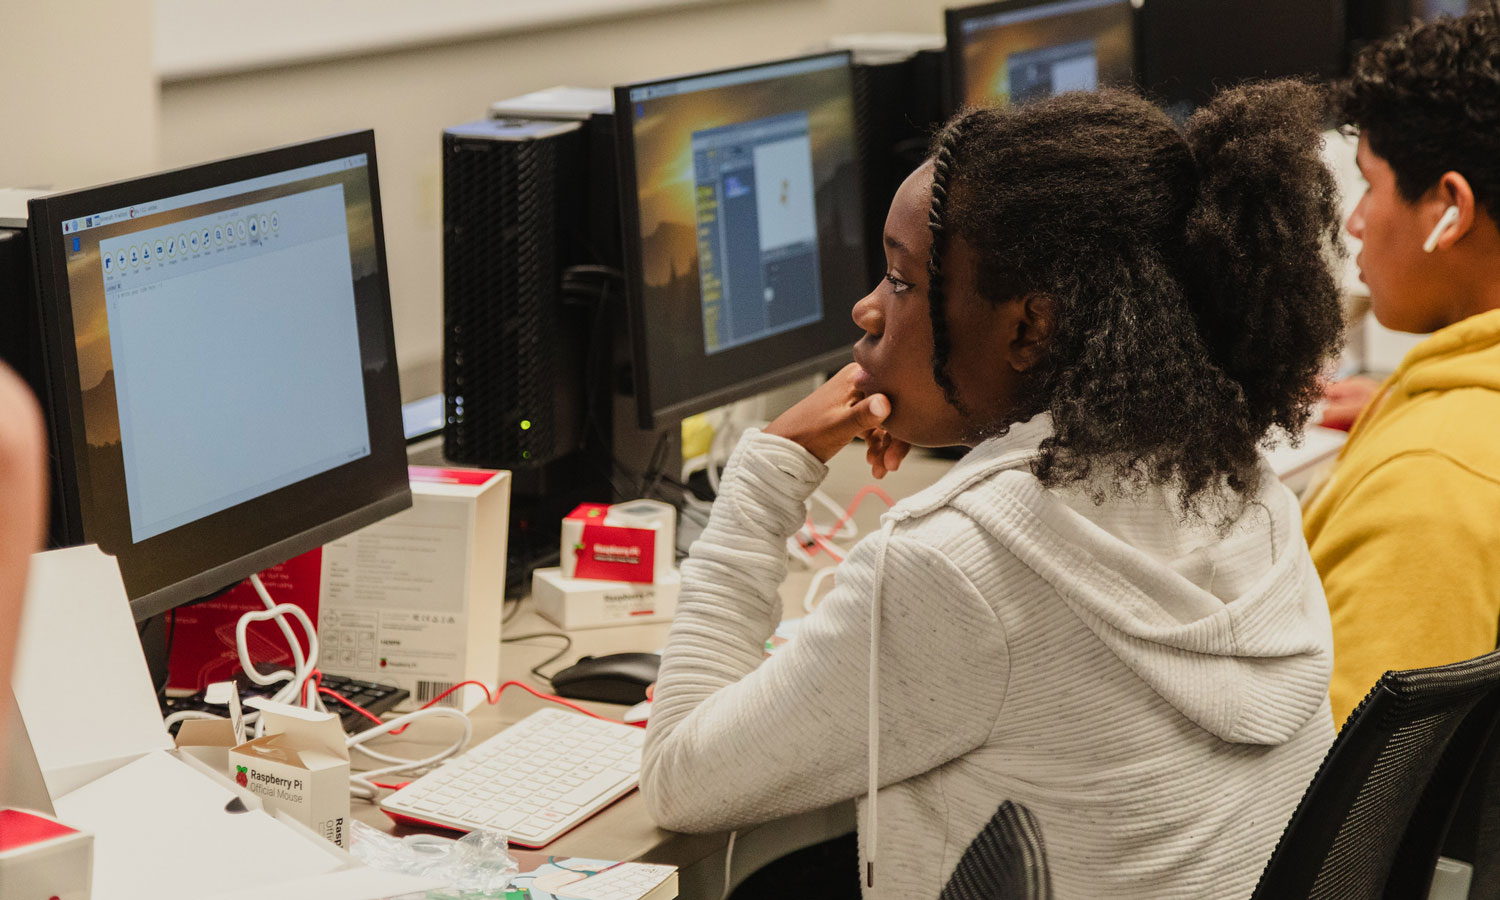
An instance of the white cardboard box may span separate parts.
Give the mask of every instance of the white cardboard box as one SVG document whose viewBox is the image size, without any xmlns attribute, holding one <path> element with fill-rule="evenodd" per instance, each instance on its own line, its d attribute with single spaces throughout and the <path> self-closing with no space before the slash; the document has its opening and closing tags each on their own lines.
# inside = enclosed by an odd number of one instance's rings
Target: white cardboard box
<svg viewBox="0 0 1500 900">
<path fill-rule="evenodd" d="M 89 834 L 69 827 L 42 813 L 11 809 L 0 809 L 0 898 L 7 900 L 90 900 L 93 864 L 93 837 Z"/>
<path fill-rule="evenodd" d="M 237 785 L 259 796 L 266 809 L 285 814 L 342 849 L 349 849 L 350 757 L 338 715 L 253 698 L 247 704 L 261 710 L 266 733 L 229 750 L 228 762 Z"/>
<path fill-rule="evenodd" d="M 670 621 L 674 613 L 680 586 L 680 575 L 675 569 L 654 583 L 642 583 L 571 578 L 564 576 L 559 568 L 536 569 L 533 574 L 532 599 L 538 612 L 564 629 L 575 629 L 666 621 Z"/>
<path fill-rule="evenodd" d="M 412 695 L 401 708 L 410 709 L 424 704 L 459 682 L 474 679 L 494 689 L 499 678 L 500 622 L 503 603 L 510 492 L 510 472 L 410 467 L 413 507 L 324 546 L 320 590 L 319 629 L 323 667 L 344 676 L 404 687 Z M 472 684 L 451 695 L 443 704 L 470 710 L 485 700 L 485 692 Z"/>
</svg>

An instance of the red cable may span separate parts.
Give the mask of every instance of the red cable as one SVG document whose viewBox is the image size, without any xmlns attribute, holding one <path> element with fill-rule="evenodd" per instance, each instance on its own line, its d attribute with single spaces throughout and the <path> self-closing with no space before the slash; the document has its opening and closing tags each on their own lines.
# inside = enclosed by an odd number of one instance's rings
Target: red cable
<svg viewBox="0 0 1500 900">
<path fill-rule="evenodd" d="M 435 705 L 463 686 L 472 684 L 477 686 L 486 694 L 486 702 L 490 705 L 498 704 L 501 695 L 507 687 L 519 687 L 541 699 L 557 703 L 592 717 L 621 724 L 627 724 L 644 728 L 645 723 L 625 723 L 593 712 L 566 699 L 541 692 L 522 682 L 512 680 L 501 683 L 492 695 L 488 687 L 480 681 L 466 681 L 455 684 L 419 708 L 425 710 Z M 319 685 L 318 692 L 335 698 L 377 725 L 384 723 L 379 717 L 349 700 L 331 689 L 324 688 Z M 402 734 L 410 723 L 389 732 L 394 735 Z"/>
<path fill-rule="evenodd" d="M 895 501 L 878 485 L 870 484 L 861 488 L 843 514 L 829 531 L 820 533 L 816 528 L 810 515 L 806 518 L 806 528 L 815 547 L 824 550 L 837 561 L 842 562 L 845 556 L 830 541 L 851 519 L 865 499 L 872 495 L 878 497 L 889 507 L 895 506 Z M 808 555 L 815 555 L 818 550 L 814 549 Z"/>
</svg>

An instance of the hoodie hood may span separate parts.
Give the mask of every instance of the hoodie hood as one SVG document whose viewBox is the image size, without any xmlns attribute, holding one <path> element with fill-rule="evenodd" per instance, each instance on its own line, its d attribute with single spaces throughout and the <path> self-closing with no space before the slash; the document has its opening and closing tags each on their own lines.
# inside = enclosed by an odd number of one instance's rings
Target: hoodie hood
<svg viewBox="0 0 1500 900">
<path fill-rule="evenodd" d="M 1463 320 L 1436 332 L 1409 352 L 1391 378 L 1391 383 L 1407 395 L 1470 387 L 1477 387 L 1500 391 L 1500 310 L 1493 310 Z"/>
<path fill-rule="evenodd" d="M 1048 583 L 1092 632 L 1165 700 L 1194 723 L 1227 742 L 1266 745 L 1284 744 L 1325 707 L 1332 668 L 1331 631 L 1324 594 L 1303 539 L 1298 502 L 1262 460 L 1260 488 L 1235 522 L 1224 529 L 1183 517 L 1170 491 L 1154 486 L 1095 505 L 1086 485 L 1048 490 L 1028 470 L 1039 441 L 1051 432 L 1049 421 L 1041 417 L 976 447 L 936 486 L 892 510 L 900 516 L 944 501 L 970 516 Z"/>
</svg>

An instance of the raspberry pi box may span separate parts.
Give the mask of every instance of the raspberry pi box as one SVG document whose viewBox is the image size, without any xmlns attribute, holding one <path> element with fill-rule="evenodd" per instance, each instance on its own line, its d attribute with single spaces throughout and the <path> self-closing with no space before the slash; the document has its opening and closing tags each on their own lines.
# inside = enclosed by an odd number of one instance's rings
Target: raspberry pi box
<svg viewBox="0 0 1500 900">
<path fill-rule="evenodd" d="M 350 765 L 348 750 L 340 721 L 335 715 L 253 698 L 247 705 L 260 709 L 265 721 L 265 735 L 236 746 L 227 754 L 231 775 L 237 784 L 260 797 L 267 811 L 282 812 L 343 849 L 349 849 Z"/>
</svg>

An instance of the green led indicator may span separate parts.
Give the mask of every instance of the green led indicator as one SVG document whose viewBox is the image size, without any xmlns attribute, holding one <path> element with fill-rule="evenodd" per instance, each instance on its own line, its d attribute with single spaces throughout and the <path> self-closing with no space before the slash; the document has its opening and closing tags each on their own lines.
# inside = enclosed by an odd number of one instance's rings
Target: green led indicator
<svg viewBox="0 0 1500 900">
<path fill-rule="evenodd" d="M 522 459 L 530 459 L 531 455 L 530 451 L 522 451 Z"/>
<path fill-rule="evenodd" d="M 520 427 L 523 431 L 531 429 L 532 424 L 530 420 L 522 420 L 520 423 Z"/>
</svg>

